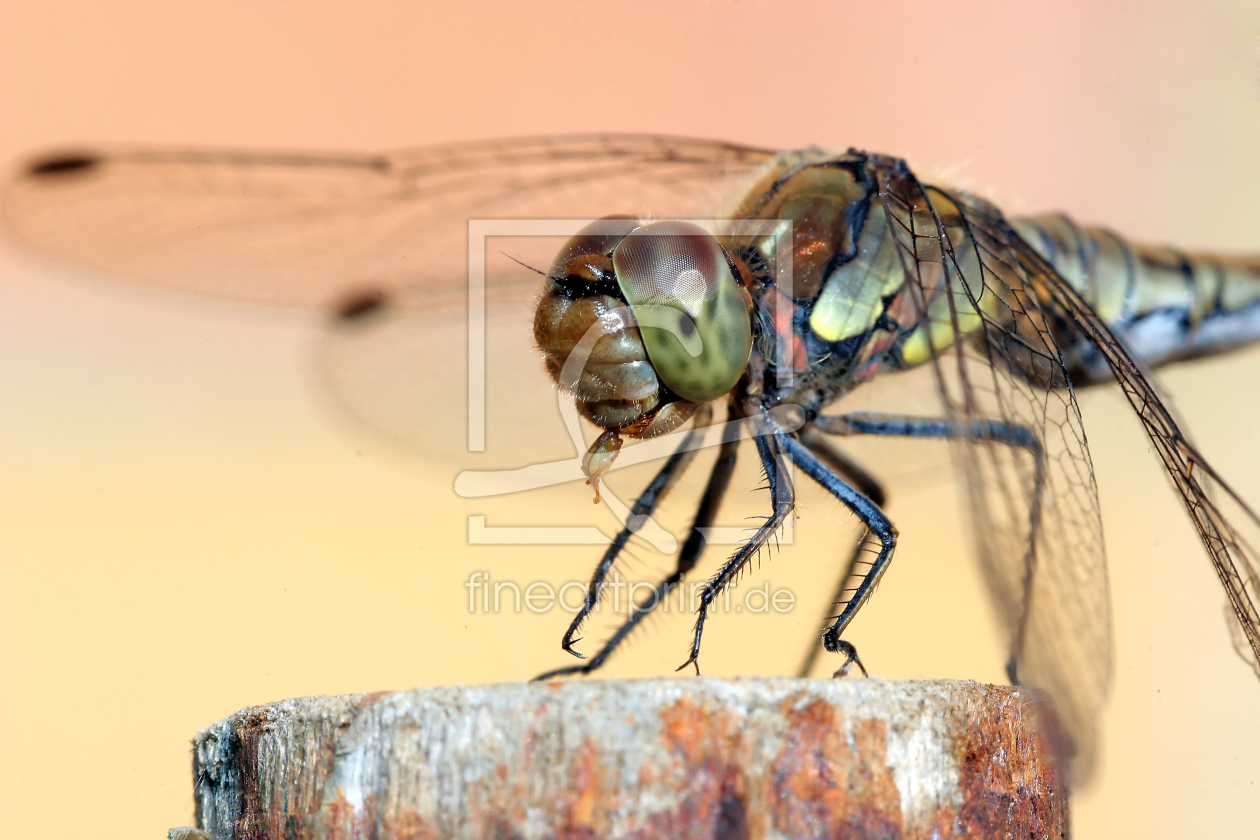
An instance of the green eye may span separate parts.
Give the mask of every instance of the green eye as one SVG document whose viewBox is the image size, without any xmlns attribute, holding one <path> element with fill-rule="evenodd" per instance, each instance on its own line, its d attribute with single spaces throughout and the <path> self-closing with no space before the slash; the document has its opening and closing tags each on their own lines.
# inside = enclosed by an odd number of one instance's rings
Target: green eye
<svg viewBox="0 0 1260 840">
<path fill-rule="evenodd" d="M 666 221 L 646 225 L 631 232 L 617 246 L 611 255 L 618 284 L 635 314 L 647 353 L 659 378 L 678 396 L 694 402 L 708 401 L 727 393 L 738 381 L 749 360 L 752 343 L 750 319 L 746 301 L 733 276 L 721 245 L 700 227 L 686 222 Z"/>
</svg>

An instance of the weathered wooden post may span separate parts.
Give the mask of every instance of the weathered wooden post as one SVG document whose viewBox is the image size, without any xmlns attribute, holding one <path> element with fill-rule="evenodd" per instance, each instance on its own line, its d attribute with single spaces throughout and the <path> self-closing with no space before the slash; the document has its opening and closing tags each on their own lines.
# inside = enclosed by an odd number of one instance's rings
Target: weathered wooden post
<svg viewBox="0 0 1260 840">
<path fill-rule="evenodd" d="M 1044 699 L 1024 689 L 955 681 L 897 682 L 874 679 L 698 679 L 516 683 L 287 700 L 238 712 L 203 731 L 195 740 L 195 784 L 199 827 L 213 840 L 491 838 L 808 838 L 1067 837 L 1067 773 L 1053 754 L 1052 715 Z"/>
</svg>

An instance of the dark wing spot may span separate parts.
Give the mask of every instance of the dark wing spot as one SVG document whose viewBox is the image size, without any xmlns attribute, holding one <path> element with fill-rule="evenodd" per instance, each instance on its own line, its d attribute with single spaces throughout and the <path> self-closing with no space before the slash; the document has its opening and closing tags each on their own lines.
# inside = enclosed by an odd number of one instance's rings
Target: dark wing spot
<svg viewBox="0 0 1260 840">
<path fill-rule="evenodd" d="M 373 289 L 355 293 L 344 299 L 335 309 L 334 320 L 339 323 L 361 322 L 382 311 L 387 307 L 389 301 L 385 291 Z"/>
<path fill-rule="evenodd" d="M 694 321 L 688 317 L 679 318 L 679 328 L 680 332 L 684 338 L 690 338 L 692 334 L 696 331 L 696 326 Z"/>
<path fill-rule="evenodd" d="M 32 163 L 28 169 L 28 175 L 35 177 L 59 176 L 68 173 L 81 173 L 96 167 L 103 161 L 99 156 L 83 154 L 67 154 L 46 158 Z"/>
</svg>

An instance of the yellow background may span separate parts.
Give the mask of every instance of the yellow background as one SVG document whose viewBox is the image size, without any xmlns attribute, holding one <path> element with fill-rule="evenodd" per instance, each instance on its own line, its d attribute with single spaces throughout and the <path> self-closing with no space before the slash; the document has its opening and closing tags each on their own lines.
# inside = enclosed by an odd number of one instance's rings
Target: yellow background
<svg viewBox="0 0 1260 840">
<path fill-rule="evenodd" d="M 662 131 L 783 147 L 852 145 L 903 156 L 921 171 L 947 173 L 1013 212 L 1061 209 L 1140 238 L 1199 248 L 1260 249 L 1260 5 L 1251 0 L 1204 3 L 976 3 L 558 2 L 548 3 L 13 2 L 0 7 L 0 160 L 56 145 L 109 141 L 357 150 L 506 135 L 589 130 Z M 311 397 L 312 352 L 320 336 L 317 316 L 260 310 L 93 280 L 5 245 L 0 253 L 0 744 L 0 798 L 8 837 L 156 838 L 193 820 L 188 742 L 199 728 L 243 706 L 296 695 L 519 679 L 558 663 L 563 614 L 469 615 L 463 582 L 477 569 L 524 582 L 585 577 L 596 549 L 470 549 L 464 536 L 470 506 L 415 462 L 378 456 L 324 417 Z M 1082 396 L 1108 533 L 1118 662 L 1098 781 L 1074 800 L 1076 837 L 1260 837 L 1260 684 L 1229 648 L 1220 593 L 1205 556 L 1138 426 L 1114 391 Z M 1001 660 L 948 485 L 926 483 L 891 504 L 903 537 L 893 568 L 849 635 L 881 676 L 1001 679 Z M 804 494 L 798 544 L 762 564 L 761 574 L 801 595 L 800 608 L 784 618 L 719 617 L 710 624 L 703 662 L 707 674 L 790 673 L 826 596 L 851 523 L 832 501 Z M 1260 500 L 1257 351 L 1166 370 L 1163 380 L 1207 456 L 1253 501 Z M 662 674 L 682 659 L 687 622 L 665 618 L 607 670 L 610 675 Z M 575 512 L 573 521 L 604 524 L 594 509 Z"/>
</svg>

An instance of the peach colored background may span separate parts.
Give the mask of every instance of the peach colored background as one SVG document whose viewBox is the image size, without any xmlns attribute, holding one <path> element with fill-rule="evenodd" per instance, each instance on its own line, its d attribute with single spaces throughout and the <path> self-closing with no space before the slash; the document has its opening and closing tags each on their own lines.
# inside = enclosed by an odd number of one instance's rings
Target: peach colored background
<svg viewBox="0 0 1260 840">
<path fill-rule="evenodd" d="M 489 136 L 584 130 L 664 131 L 772 145 L 855 145 L 905 156 L 922 171 L 948 172 L 1015 211 L 1062 209 L 1142 238 L 1224 249 L 1260 249 L 1260 5 L 1250 1 L 1032 4 L 981 3 L 553 2 L 541 3 L 9 2 L 0 7 L 0 160 L 72 142 L 128 141 L 360 150 Z M 309 369 L 317 319 L 97 282 L 5 247 L 0 253 L 0 663 L 0 807 L 10 837 L 154 838 L 193 821 L 188 741 L 198 728 L 242 706 L 295 695 L 518 679 L 558 663 L 563 615 L 468 615 L 463 581 L 477 568 L 524 580 L 584 577 L 596 551 L 470 549 L 463 536 L 469 506 L 419 468 L 364 456 L 309 400 Z M 1260 686 L 1228 646 L 1217 582 L 1138 427 L 1114 392 L 1083 397 L 1108 532 L 1119 664 L 1098 782 L 1074 801 L 1076 837 L 1259 837 Z M 879 675 L 1001 679 L 1001 661 L 948 487 L 934 486 L 893 501 L 902 541 L 894 566 L 850 636 Z M 763 565 L 762 573 L 802 594 L 801 609 L 782 619 L 724 617 L 711 623 L 703 663 L 708 674 L 790 673 L 826 592 L 848 521 L 832 502 L 805 495 L 799 544 Z M 1257 424 L 1258 351 L 1168 370 L 1163 380 L 1205 451 L 1251 500 L 1260 500 L 1260 440 Z M 665 620 L 608 670 L 610 675 L 662 674 L 681 660 L 686 622 Z"/>
</svg>

